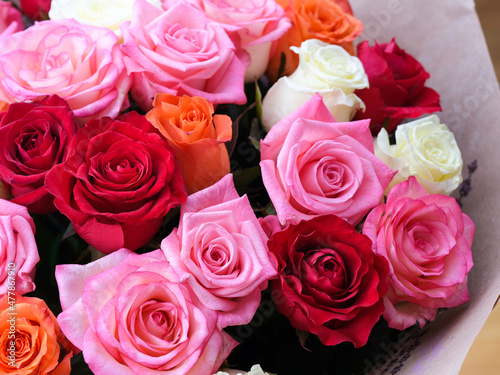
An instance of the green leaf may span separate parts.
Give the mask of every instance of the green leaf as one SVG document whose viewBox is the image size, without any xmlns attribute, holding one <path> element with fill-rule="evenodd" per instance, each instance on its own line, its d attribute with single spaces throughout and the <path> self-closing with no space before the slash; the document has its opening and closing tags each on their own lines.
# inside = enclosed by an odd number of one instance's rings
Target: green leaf
<svg viewBox="0 0 500 375">
<path fill-rule="evenodd" d="M 258 119 L 261 123 L 262 113 L 262 94 L 257 81 L 255 81 L 255 100 L 257 104 L 256 110 Z"/>
</svg>

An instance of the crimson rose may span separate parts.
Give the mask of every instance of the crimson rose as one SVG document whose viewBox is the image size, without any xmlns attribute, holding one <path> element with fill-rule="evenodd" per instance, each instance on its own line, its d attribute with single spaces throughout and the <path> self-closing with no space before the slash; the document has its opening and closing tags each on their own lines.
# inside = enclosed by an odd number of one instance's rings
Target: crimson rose
<svg viewBox="0 0 500 375">
<path fill-rule="evenodd" d="M 30 18 L 34 20 L 41 20 L 47 17 L 48 14 L 51 7 L 51 0 L 20 0 L 20 6 L 23 12 Z"/>
<path fill-rule="evenodd" d="M 389 269 L 386 260 L 371 251 L 371 241 L 365 236 L 357 232 L 353 226 L 334 215 L 327 215 L 300 222 L 273 234 L 269 242 L 270 251 L 277 257 L 279 278 L 271 282 L 273 297 L 278 311 L 288 317 L 292 326 L 300 330 L 316 334 L 325 345 L 335 345 L 347 341 L 352 342 L 356 348 L 365 345 L 372 329 L 384 311 L 383 298 L 388 288 L 387 282 Z"/>
<path fill-rule="evenodd" d="M 46 177 L 46 187 L 55 197 L 55 206 L 72 221 L 75 230 L 87 243 L 104 253 L 109 253 L 124 247 L 133 250 L 145 245 L 158 230 L 163 218 L 171 208 L 185 202 L 186 194 L 181 174 L 173 153 L 167 142 L 160 137 L 145 117 L 131 111 L 115 120 L 107 117 L 97 120 L 92 120 L 76 134 L 71 145 L 74 151 L 65 163 L 54 168 Z"/>
<path fill-rule="evenodd" d="M 30 212 L 41 214 L 49 213 L 54 211 L 53 198 L 45 188 L 44 181 L 46 174 L 53 166 L 65 161 L 68 155 L 68 145 L 78 129 L 73 113 L 66 101 L 56 96 L 50 96 L 38 102 L 11 104 L 5 112 L 0 113 L 0 177 L 9 187 L 15 203 L 26 206 Z"/>
<path fill-rule="evenodd" d="M 358 111 L 354 120 L 371 119 L 370 127 L 374 136 L 384 127 L 389 133 L 393 132 L 403 119 L 419 117 L 424 114 L 430 114 L 441 110 L 439 94 L 424 85 L 429 75 L 415 58 L 399 48 L 393 39 L 389 44 L 376 44 L 371 48 L 366 40 L 358 45 L 358 57 L 362 62 L 369 79 L 369 88 L 354 92 L 366 104 L 366 112 Z"/>
</svg>

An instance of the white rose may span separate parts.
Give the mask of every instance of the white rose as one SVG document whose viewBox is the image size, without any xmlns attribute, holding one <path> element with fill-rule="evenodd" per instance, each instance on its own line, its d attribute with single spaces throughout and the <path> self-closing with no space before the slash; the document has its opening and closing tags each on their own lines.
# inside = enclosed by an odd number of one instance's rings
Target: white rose
<svg viewBox="0 0 500 375">
<path fill-rule="evenodd" d="M 387 189 L 386 194 L 396 184 L 405 180 L 411 175 L 415 176 L 419 183 L 431 194 L 451 194 L 459 185 L 462 181 L 461 173 L 463 164 L 460 151 L 453 134 L 446 125 L 440 123 L 438 116 L 433 115 L 398 126 L 395 133 L 396 145 L 390 145 L 387 131 L 382 128 L 374 143 L 375 155 L 393 170 L 398 172 Z"/>
<path fill-rule="evenodd" d="M 80 23 L 94 26 L 107 28 L 113 30 L 120 40 L 122 40 L 122 34 L 119 27 L 122 23 L 130 20 L 132 13 L 132 6 L 135 0 L 52 0 L 50 10 L 48 16 L 52 20 L 67 18 L 74 19 Z M 162 3 L 162 0 L 146 0 L 150 3 L 160 8 Z M 159 9 L 159 13 L 164 10 Z"/>
<path fill-rule="evenodd" d="M 323 101 L 335 119 L 340 122 L 351 121 L 357 110 L 365 108 L 364 103 L 353 93 L 357 89 L 363 89 L 369 87 L 368 78 L 361 62 L 357 57 L 352 56 L 341 47 L 336 45 L 331 45 L 315 39 L 303 41 L 300 48 L 290 47 L 293 51 L 299 54 L 300 61 L 299 66 L 293 74 L 288 77 L 282 77 L 273 85 L 264 98 L 262 106 L 262 121 L 265 128 L 268 132 L 273 125 L 305 103 L 318 92 L 323 97 Z"/>
<path fill-rule="evenodd" d="M 215 375 L 269 375 L 268 373 L 263 371 L 260 365 L 254 365 L 248 373 L 239 370 L 225 369 L 222 371 L 217 372 Z"/>
</svg>

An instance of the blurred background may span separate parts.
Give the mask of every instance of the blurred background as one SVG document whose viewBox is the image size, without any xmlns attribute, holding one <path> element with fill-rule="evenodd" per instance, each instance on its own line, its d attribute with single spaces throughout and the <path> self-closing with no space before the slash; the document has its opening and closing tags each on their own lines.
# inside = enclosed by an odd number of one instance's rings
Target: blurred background
<svg viewBox="0 0 500 375">
<path fill-rule="evenodd" d="M 497 77 L 500 77 L 500 0 L 476 0 L 476 8 L 486 39 L 490 52 L 491 57 L 496 71 Z"/>
<path fill-rule="evenodd" d="M 469 352 L 461 370 L 460 375 L 500 375 L 500 306 L 497 306 L 492 312 L 485 325 L 476 339 Z M 482 26 L 496 73 L 498 79 L 500 76 L 500 0 L 475 0 L 477 12 Z"/>
</svg>

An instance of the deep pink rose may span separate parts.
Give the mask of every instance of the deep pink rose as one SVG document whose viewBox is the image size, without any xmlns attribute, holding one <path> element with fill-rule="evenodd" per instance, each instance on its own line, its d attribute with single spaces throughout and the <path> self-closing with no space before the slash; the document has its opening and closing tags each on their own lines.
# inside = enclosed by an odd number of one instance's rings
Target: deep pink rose
<svg viewBox="0 0 500 375">
<path fill-rule="evenodd" d="M 20 0 L 20 6 L 23 12 L 30 18 L 34 20 L 39 20 L 43 19 L 42 14 L 45 18 L 47 16 L 51 7 L 51 0 Z"/>
<path fill-rule="evenodd" d="M 6 294 L 10 291 L 22 295 L 31 292 L 35 289 L 34 278 L 36 264 L 40 261 L 37 247 L 34 236 L 35 230 L 35 225 L 26 208 L 25 207 L 0 198 L 0 296 Z"/>
<path fill-rule="evenodd" d="M 373 327 L 379 320 L 384 311 L 383 297 L 387 291 L 387 282 L 388 266 L 384 258 L 374 254 L 371 249 L 371 241 L 365 236 L 357 232 L 355 228 L 335 215 L 327 215 L 317 217 L 288 226 L 284 229 L 273 234 L 269 242 L 269 248 L 277 258 L 279 278 L 271 282 L 273 298 L 278 311 L 286 316 L 290 321 L 291 325 L 300 330 L 316 334 L 325 345 L 336 345 L 342 342 L 352 342 L 356 348 L 365 345 Z"/>
<path fill-rule="evenodd" d="M 30 212 L 41 214 L 49 213 L 56 210 L 53 204 L 53 197 L 47 190 L 45 186 L 45 177 L 48 171 L 56 165 L 65 161 L 69 152 L 69 144 L 78 129 L 73 113 L 66 102 L 57 96 L 51 96 L 38 102 L 12 103 L 5 112 L 0 113 L 0 178 L 10 187 L 10 191 L 13 197 L 13 202 L 27 206 Z"/>
<path fill-rule="evenodd" d="M 211 375 L 215 372 L 237 343 L 217 327 L 217 312 L 207 308 L 200 302 L 187 283 L 180 282 L 160 250 L 140 255 L 123 249 L 86 265 L 60 265 L 55 269 L 63 311 L 58 317 L 58 322 L 66 337 L 78 348 L 82 350 L 85 360 L 95 375 L 119 374 L 124 375 L 164 374 Z"/>
<path fill-rule="evenodd" d="M 394 132 L 399 124 L 405 119 L 418 117 L 424 114 L 430 114 L 441 110 L 439 94 L 432 89 L 424 86 L 430 76 L 415 58 L 400 48 L 393 39 L 390 43 L 380 44 L 375 43 L 372 48 L 366 40 L 357 46 L 358 57 L 362 62 L 369 80 L 369 88 L 358 90 L 354 93 L 365 103 L 366 111 L 358 111 L 354 120 L 371 119 L 370 129 L 375 136 L 383 126 L 389 133 Z"/>
<path fill-rule="evenodd" d="M 241 45 L 251 56 L 251 64 L 247 69 L 245 77 L 245 82 L 251 82 L 263 75 L 267 67 L 272 50 L 272 42 L 282 37 L 291 26 L 291 22 L 284 14 L 284 9 L 274 0 L 249 0 L 245 1 L 237 0 L 187 0 L 190 2 L 197 5 L 206 15 L 210 19 L 219 23 L 227 30 L 231 36 L 233 32 L 239 38 Z M 178 0 L 163 0 L 163 7 L 167 9 Z"/>
<path fill-rule="evenodd" d="M 249 58 L 245 51 L 238 50 L 222 26 L 209 20 L 203 12 L 180 0 L 164 11 L 143 0 L 137 0 L 134 4 L 132 20 L 123 24 L 121 28 L 124 38 L 122 49 L 126 56 L 124 60 L 128 72 L 133 78 L 132 96 L 144 111 L 152 108 L 152 98 L 160 92 L 180 96 L 184 95 L 204 97 L 213 104 L 226 103 L 242 104 L 246 102 L 244 90 L 244 77 Z"/>
<path fill-rule="evenodd" d="M 22 30 L 24 29 L 23 21 L 22 20 L 22 16 L 19 10 L 12 6 L 11 2 L 5 1 L 0 1 L 0 39 L 6 37 L 6 36 Z"/>
<path fill-rule="evenodd" d="M 233 185 L 232 175 L 228 174 L 215 184 L 210 187 L 189 196 L 186 202 L 181 207 L 181 215 L 178 229 L 174 229 L 170 235 L 162 241 L 161 247 L 170 263 L 181 280 L 186 280 L 202 302 L 209 308 L 220 311 L 219 322 L 222 326 L 248 324 L 254 315 L 261 300 L 261 291 L 267 287 L 268 279 L 276 275 L 275 268 L 270 260 L 267 244 L 268 239 L 254 213 L 246 195 L 240 198 Z"/>
<path fill-rule="evenodd" d="M 426 320 L 433 320 L 439 308 L 457 306 L 468 301 L 467 275 L 473 264 L 471 250 L 471 246 L 475 230 L 475 226 L 468 216 L 463 214 L 455 199 L 445 195 L 436 194 L 430 195 L 418 183 L 412 175 L 408 180 L 397 185 L 390 191 L 386 204 L 381 204 L 370 212 L 363 226 L 363 233 L 372 239 L 374 252 L 386 258 L 390 265 L 389 291 L 385 299 L 386 309 L 384 315 L 390 326 L 402 330 L 418 322 L 422 328 Z"/>
<path fill-rule="evenodd" d="M 86 119 L 107 116 L 114 118 L 124 109 L 128 107 L 127 95 L 131 80 L 126 73 L 123 63 L 123 56 L 118 45 L 116 35 L 108 29 L 79 24 L 76 20 L 65 19 L 39 22 L 25 30 L 0 39 L 0 99 L 12 103 L 18 101 L 35 100 L 54 93 L 66 100 L 75 114 L 83 123 Z"/>
<path fill-rule="evenodd" d="M 109 253 L 124 247 L 134 250 L 146 244 L 158 230 L 164 217 L 170 209 L 179 205 L 185 201 L 186 193 L 181 174 L 172 150 L 167 143 L 144 117 L 135 112 L 130 112 L 114 120 L 107 118 L 93 120 L 77 132 L 70 146 L 73 152 L 64 163 L 54 167 L 47 175 L 45 182 L 48 191 L 55 196 L 54 205 L 72 221 L 74 229 L 87 243 L 104 253 Z"/>
<path fill-rule="evenodd" d="M 379 203 L 385 189 L 393 176 L 393 172 L 373 154 L 373 143 L 368 120 L 353 122 L 337 123 L 323 103 L 321 96 L 317 95 L 297 110 L 274 125 L 261 144 L 261 165 L 263 181 L 282 224 L 294 223 L 320 215 L 334 214 L 355 225 L 364 217 L 368 211 Z"/>
<path fill-rule="evenodd" d="M 275 215 L 268 215 L 264 217 L 259 217 L 259 222 L 261 225 L 268 238 L 270 238 L 275 232 L 280 231 L 283 229 L 280 222 L 279 221 L 278 217 Z"/>
</svg>

